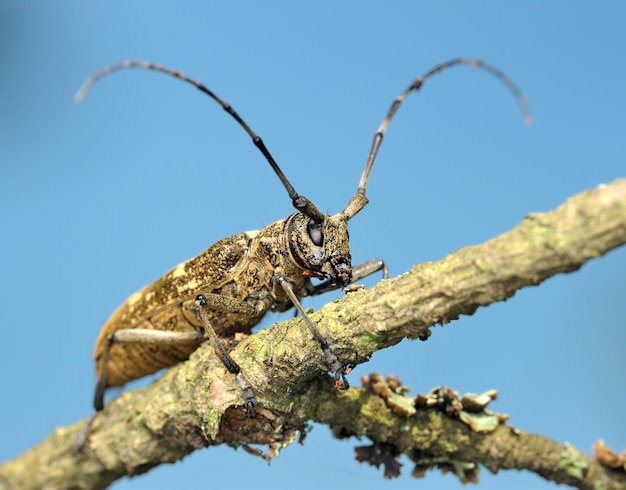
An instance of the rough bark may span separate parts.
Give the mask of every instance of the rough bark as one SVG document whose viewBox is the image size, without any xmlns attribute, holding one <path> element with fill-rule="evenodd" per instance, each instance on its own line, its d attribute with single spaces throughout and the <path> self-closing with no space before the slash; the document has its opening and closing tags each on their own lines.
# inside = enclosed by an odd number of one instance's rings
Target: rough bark
<svg viewBox="0 0 626 490">
<path fill-rule="evenodd" d="M 208 344 L 197 350 L 188 361 L 174 367 L 148 387 L 129 392 L 112 401 L 95 420 L 84 453 L 75 458 L 69 450 L 86 421 L 56 429 L 48 438 L 22 455 L 0 466 L 0 488 L 41 489 L 75 488 L 86 489 L 103 488 L 122 476 L 142 473 L 162 463 L 176 461 L 198 448 L 216 444 L 269 446 L 269 456 L 297 438 L 300 430 L 308 420 L 328 424 L 338 436 L 366 435 L 378 446 L 406 454 L 423 468 L 457 462 L 479 463 L 492 471 L 511 468 L 526 469 L 551 480 L 581 488 L 625 488 L 624 472 L 602 468 L 594 458 L 577 455 L 581 470 L 577 473 L 563 464 L 564 453 L 575 451 L 541 436 L 528 434 L 503 425 L 488 434 L 472 432 L 467 426 L 435 409 L 424 409 L 407 419 L 396 416 L 380 397 L 365 389 L 352 388 L 346 392 L 337 392 L 324 374 L 322 353 L 300 318 L 274 325 L 241 341 L 232 353 L 253 386 L 259 403 L 258 417 L 249 420 L 240 406 L 241 394 L 234 377 L 225 370 Z M 626 243 L 626 180 L 619 180 L 572 197 L 553 212 L 528 215 L 516 228 L 483 244 L 466 247 L 440 261 L 418 265 L 399 277 L 383 281 L 369 290 L 356 291 L 310 315 L 344 362 L 364 363 L 377 350 L 395 345 L 405 338 L 428 338 L 432 325 L 445 324 L 464 314 L 471 315 L 478 307 L 509 298 L 520 288 L 536 285 L 555 274 L 574 271 L 588 261 Z M 376 410 L 364 409 L 374 402 Z"/>
</svg>

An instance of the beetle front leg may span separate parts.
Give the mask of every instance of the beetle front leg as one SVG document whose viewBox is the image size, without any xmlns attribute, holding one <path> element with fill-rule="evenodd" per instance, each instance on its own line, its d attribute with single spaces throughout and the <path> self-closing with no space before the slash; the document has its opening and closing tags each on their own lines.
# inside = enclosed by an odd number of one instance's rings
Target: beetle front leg
<svg viewBox="0 0 626 490">
<path fill-rule="evenodd" d="M 349 388 L 349 384 L 346 375 L 354 368 L 354 364 L 342 365 L 338 358 L 325 339 L 318 330 L 314 323 L 305 312 L 292 287 L 287 278 L 282 275 L 276 275 L 276 282 L 281 286 L 299 313 L 301 314 L 313 336 L 318 342 L 324 354 L 329 370 L 334 373 L 335 384 L 338 389 L 345 390 Z"/>
<path fill-rule="evenodd" d="M 359 281 L 377 272 L 382 271 L 382 279 L 387 279 L 389 276 L 388 268 L 385 262 L 381 259 L 377 258 L 378 259 L 372 259 L 357 265 L 352 268 L 352 283 Z M 311 296 L 317 296 L 341 288 L 341 286 L 327 280 L 314 286 L 314 290 L 311 294 Z"/>
</svg>

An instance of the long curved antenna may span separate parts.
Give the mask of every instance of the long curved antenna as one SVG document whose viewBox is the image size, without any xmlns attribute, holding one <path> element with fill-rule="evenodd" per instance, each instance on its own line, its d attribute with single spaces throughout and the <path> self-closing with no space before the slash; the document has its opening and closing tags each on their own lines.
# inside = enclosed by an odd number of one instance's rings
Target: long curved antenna
<svg viewBox="0 0 626 490">
<path fill-rule="evenodd" d="M 79 104 L 83 100 L 93 85 L 102 78 L 117 71 L 130 68 L 140 68 L 164 73 L 191 84 L 217 102 L 226 112 L 232 116 L 251 138 L 254 144 L 262 153 L 283 185 L 292 201 L 293 206 L 299 211 L 308 216 L 316 222 L 321 223 L 326 217 L 315 207 L 312 202 L 297 193 L 276 162 L 262 140 L 248 125 L 230 105 L 213 92 L 209 88 L 181 72 L 154 63 L 142 61 L 125 60 L 119 63 L 107 66 L 97 72 L 86 80 L 75 95 L 74 100 Z"/>
<path fill-rule="evenodd" d="M 526 125 L 532 125 L 532 116 L 526 99 L 520 90 L 508 76 L 498 69 L 480 60 L 464 58 L 457 58 L 438 65 L 419 77 L 398 97 L 394 101 L 374 136 L 373 141 L 359 184 L 357 191 L 344 210 L 349 219 L 359 212 L 367 202 L 365 194 L 370 173 L 385 133 L 393 117 L 411 91 L 419 91 L 426 80 L 439 72 L 456 65 L 465 65 L 480 68 L 500 79 L 516 98 L 523 112 Z"/>
</svg>

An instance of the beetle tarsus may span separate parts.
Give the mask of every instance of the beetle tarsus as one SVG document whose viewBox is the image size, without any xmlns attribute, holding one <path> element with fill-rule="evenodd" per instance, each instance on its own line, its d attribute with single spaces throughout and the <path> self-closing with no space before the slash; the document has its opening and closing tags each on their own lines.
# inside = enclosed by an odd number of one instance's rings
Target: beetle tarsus
<svg viewBox="0 0 626 490">
<path fill-rule="evenodd" d="M 255 417 L 255 407 L 257 403 L 252 389 L 249 385 L 247 380 L 240 371 L 237 375 L 237 380 L 240 387 L 242 391 L 246 409 L 247 411 L 247 415 L 250 419 Z"/>
</svg>

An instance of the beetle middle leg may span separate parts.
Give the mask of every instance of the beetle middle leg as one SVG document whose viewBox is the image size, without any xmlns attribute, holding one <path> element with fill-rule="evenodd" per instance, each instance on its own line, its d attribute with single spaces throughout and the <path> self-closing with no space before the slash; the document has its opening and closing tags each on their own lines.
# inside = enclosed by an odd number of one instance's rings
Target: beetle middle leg
<svg viewBox="0 0 626 490">
<path fill-rule="evenodd" d="M 221 340 L 217 335 L 210 322 L 207 311 L 225 308 L 225 304 L 232 303 L 233 308 L 227 311 L 240 310 L 236 312 L 253 315 L 257 311 L 246 303 L 216 294 L 205 294 L 201 293 L 196 296 L 195 302 L 204 330 L 210 337 L 216 353 L 229 372 L 235 375 L 243 394 L 244 402 L 249 419 L 255 416 L 254 407 L 256 403 L 253 391 L 248 382 L 243 375 L 239 366 L 232 358 Z"/>
</svg>

